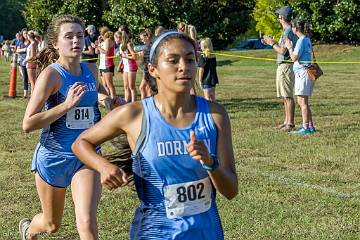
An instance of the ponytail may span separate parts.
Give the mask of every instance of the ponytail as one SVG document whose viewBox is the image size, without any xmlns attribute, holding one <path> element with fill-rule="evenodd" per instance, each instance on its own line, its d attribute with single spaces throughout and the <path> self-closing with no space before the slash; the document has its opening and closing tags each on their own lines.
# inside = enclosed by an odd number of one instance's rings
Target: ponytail
<svg viewBox="0 0 360 240">
<path fill-rule="evenodd" d="M 48 43 L 36 56 L 33 61 L 37 66 L 36 72 L 36 76 L 39 76 L 42 71 L 48 66 L 53 63 L 56 62 L 59 57 L 58 51 L 52 45 Z"/>
</svg>

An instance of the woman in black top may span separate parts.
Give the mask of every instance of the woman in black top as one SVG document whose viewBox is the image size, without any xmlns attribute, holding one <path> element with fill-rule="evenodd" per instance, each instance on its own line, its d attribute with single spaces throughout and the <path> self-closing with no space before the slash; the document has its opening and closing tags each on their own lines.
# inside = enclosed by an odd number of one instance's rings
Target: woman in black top
<svg viewBox="0 0 360 240">
<path fill-rule="evenodd" d="M 204 92 L 204 96 L 207 100 L 211 101 L 215 101 L 215 88 L 217 83 L 218 85 L 218 78 L 216 70 L 216 58 L 214 54 L 212 54 L 213 50 L 213 46 L 210 38 L 206 38 L 201 40 L 200 44 L 203 52 L 200 56 L 198 65 L 199 67 L 199 81 L 201 85 Z"/>
</svg>

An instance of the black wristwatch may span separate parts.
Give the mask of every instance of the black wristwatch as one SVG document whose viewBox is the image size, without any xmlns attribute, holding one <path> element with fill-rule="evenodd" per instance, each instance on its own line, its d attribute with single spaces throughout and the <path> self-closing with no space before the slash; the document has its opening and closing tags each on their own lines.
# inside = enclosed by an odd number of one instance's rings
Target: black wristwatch
<svg viewBox="0 0 360 240">
<path fill-rule="evenodd" d="M 211 172 L 215 170 L 219 165 L 219 163 L 217 157 L 215 155 L 211 155 L 211 160 L 212 158 L 213 162 L 211 165 L 203 164 L 202 165 L 202 166 L 206 171 Z"/>
</svg>

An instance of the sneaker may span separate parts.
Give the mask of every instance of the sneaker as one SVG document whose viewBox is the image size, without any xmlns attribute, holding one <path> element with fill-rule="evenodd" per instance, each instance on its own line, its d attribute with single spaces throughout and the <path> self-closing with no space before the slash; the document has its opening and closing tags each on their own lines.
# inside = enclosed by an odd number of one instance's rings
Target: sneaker
<svg viewBox="0 0 360 240">
<path fill-rule="evenodd" d="M 31 222 L 31 220 L 27 218 L 23 219 L 19 222 L 19 233 L 20 231 L 21 240 L 27 240 L 27 232 Z"/>
<path fill-rule="evenodd" d="M 299 135 L 303 136 L 312 134 L 312 133 L 309 128 L 305 129 L 303 127 L 299 129 L 291 132 L 293 134 Z"/>
<path fill-rule="evenodd" d="M 311 127 L 313 128 L 309 128 L 309 129 L 312 134 L 316 132 L 316 131 L 315 127 Z"/>
</svg>

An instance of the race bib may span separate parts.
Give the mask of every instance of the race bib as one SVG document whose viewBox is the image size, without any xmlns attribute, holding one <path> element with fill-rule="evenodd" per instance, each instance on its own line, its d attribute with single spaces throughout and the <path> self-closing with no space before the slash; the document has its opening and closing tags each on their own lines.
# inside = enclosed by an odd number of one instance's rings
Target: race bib
<svg viewBox="0 0 360 240">
<path fill-rule="evenodd" d="M 86 129 L 94 125 L 94 111 L 93 107 L 75 107 L 66 113 L 66 124 L 67 128 L 72 129 Z"/>
<path fill-rule="evenodd" d="M 205 212 L 209 210 L 211 206 L 211 196 L 212 188 L 211 183 L 209 177 L 196 181 L 177 184 L 169 185 L 164 187 L 165 205 L 167 218 L 171 219 L 174 218 L 193 215 Z"/>
</svg>

